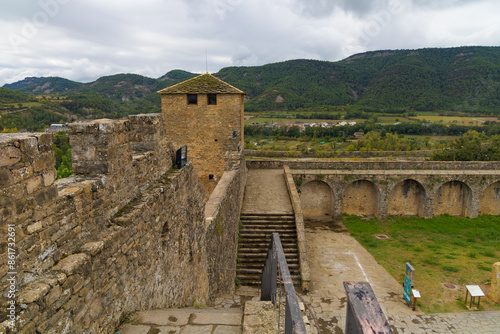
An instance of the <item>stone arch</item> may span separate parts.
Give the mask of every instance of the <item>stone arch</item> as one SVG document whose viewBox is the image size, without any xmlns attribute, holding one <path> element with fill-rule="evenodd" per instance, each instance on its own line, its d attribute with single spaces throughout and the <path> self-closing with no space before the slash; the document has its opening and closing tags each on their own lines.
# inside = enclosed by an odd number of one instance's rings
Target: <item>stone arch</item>
<svg viewBox="0 0 500 334">
<path fill-rule="evenodd" d="M 393 187 L 389 195 L 388 211 L 388 215 L 410 216 L 424 217 L 424 211 L 426 194 L 423 186 L 418 181 L 411 179 L 407 179 L 400 182 Z"/>
<path fill-rule="evenodd" d="M 342 212 L 351 215 L 355 215 L 378 216 L 379 206 L 379 192 L 376 186 L 371 181 L 365 180 L 358 180 L 349 184 L 343 193 L 342 200 Z"/>
<path fill-rule="evenodd" d="M 455 180 L 444 183 L 440 186 L 435 195 L 434 202 L 434 216 L 438 216 L 444 214 L 448 214 L 454 216 L 459 216 L 466 217 L 470 215 L 470 211 L 472 200 L 472 191 L 468 185 L 460 181 Z"/>
<path fill-rule="evenodd" d="M 300 186 L 301 194 L 300 198 L 302 210 L 304 217 L 332 216 L 333 210 L 334 194 L 329 184 L 323 181 L 317 180 L 312 180 Z"/>
<path fill-rule="evenodd" d="M 479 213 L 481 215 L 500 215 L 500 181 L 497 181 L 486 188 L 482 195 L 480 202 L 480 206 Z"/>
</svg>

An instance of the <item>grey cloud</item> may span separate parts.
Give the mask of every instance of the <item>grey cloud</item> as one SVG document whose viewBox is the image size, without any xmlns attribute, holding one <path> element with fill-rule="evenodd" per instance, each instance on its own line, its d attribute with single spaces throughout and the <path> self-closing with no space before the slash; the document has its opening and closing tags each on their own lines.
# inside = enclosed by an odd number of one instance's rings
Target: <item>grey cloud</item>
<svg viewBox="0 0 500 334">
<path fill-rule="evenodd" d="M 499 45 L 500 23 L 497 19 L 500 14 L 499 0 L 303 0 L 138 0 L 134 1 L 112 0 L 42 0 L 64 2 L 57 14 L 52 16 L 46 26 L 40 27 L 38 33 L 16 52 L 12 50 L 9 39 L 9 30 L 18 33 L 25 21 L 41 10 L 39 1 L 1 0 L 0 5 L 0 29 L 8 33 L 0 34 L 0 85 L 19 80 L 28 75 L 46 76 L 51 75 L 60 76 L 79 81 L 92 81 L 103 75 L 122 72 L 146 74 L 151 77 L 158 77 L 170 70 L 178 68 L 199 73 L 205 71 L 205 46 L 208 50 L 209 72 L 217 72 L 220 68 L 233 65 L 250 66 L 298 58 L 309 58 L 335 61 L 359 51 L 393 48 L 413 48 L 470 44 Z M 432 30 L 427 22 L 432 17 Z"/>
<path fill-rule="evenodd" d="M 369 0 L 295 0 L 295 3 L 303 14 L 314 17 L 327 17 L 333 14 L 335 10 L 341 10 L 358 15 L 363 15 L 369 13 L 373 8 L 377 1 Z"/>
</svg>

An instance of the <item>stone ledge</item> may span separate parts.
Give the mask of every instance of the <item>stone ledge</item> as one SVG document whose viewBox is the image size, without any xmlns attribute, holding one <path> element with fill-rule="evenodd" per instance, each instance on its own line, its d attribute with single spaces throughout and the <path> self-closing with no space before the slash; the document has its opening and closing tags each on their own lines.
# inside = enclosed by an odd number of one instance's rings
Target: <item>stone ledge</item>
<svg viewBox="0 0 500 334">
<path fill-rule="evenodd" d="M 295 187 L 295 184 L 289 167 L 286 164 L 284 167 L 284 172 L 287 188 L 292 204 L 295 216 L 295 220 L 297 232 L 297 239 L 299 254 L 299 259 L 301 276 L 302 288 L 305 292 L 309 290 L 310 278 L 310 273 L 306 247 L 305 228 L 303 216 L 299 196 Z"/>
</svg>

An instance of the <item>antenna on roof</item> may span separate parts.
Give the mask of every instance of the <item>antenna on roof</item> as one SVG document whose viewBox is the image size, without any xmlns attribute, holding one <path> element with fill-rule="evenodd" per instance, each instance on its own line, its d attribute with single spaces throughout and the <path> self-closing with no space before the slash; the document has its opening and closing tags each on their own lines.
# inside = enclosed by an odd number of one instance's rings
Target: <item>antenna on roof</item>
<svg viewBox="0 0 500 334">
<path fill-rule="evenodd" d="M 208 59 L 207 52 L 207 48 L 205 47 L 206 64 L 206 73 L 208 73 Z"/>
</svg>

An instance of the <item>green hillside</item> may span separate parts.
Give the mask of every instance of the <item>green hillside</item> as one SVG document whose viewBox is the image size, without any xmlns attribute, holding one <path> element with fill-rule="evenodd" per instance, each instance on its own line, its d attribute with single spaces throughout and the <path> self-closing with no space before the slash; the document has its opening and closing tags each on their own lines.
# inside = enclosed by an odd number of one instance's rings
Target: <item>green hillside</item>
<svg viewBox="0 0 500 334">
<path fill-rule="evenodd" d="M 11 90 L 12 89 L 4 88 L 0 88 L 0 105 L 5 104 L 19 103 L 36 101 L 36 99 L 23 93 Z"/>
<path fill-rule="evenodd" d="M 58 77 L 28 77 L 23 80 L 10 84 L 6 84 L 2 87 L 13 90 L 22 92 L 26 94 L 34 95 L 53 94 L 51 95 L 60 94 L 64 94 L 77 88 L 84 84 L 77 82 L 62 78 Z"/>
<path fill-rule="evenodd" d="M 423 111 L 461 111 L 500 114 L 500 47 L 458 47 L 411 50 L 386 50 L 369 52 L 353 55 L 341 61 L 334 62 L 311 60 L 294 60 L 252 67 L 230 67 L 222 69 L 214 75 L 247 93 L 245 111 L 286 110 L 307 110 L 315 111 L 349 109 L 372 111 L 396 109 Z M 119 117 L 133 113 L 160 112 L 160 98 L 156 91 L 188 79 L 197 75 L 181 70 L 172 70 L 157 80 L 134 74 L 120 74 L 102 77 L 94 82 L 83 84 L 61 78 L 29 78 L 3 87 L 33 95 L 57 95 L 76 102 L 62 105 L 74 114 L 90 117 Z"/>
<path fill-rule="evenodd" d="M 498 112 L 500 108 L 500 47 L 461 47 L 444 49 L 398 50 L 375 51 L 355 55 L 338 62 L 330 62 L 311 60 L 295 60 L 255 67 L 231 67 L 223 69 L 215 75 L 248 93 L 249 99 L 246 104 L 246 111 L 273 110 L 295 110 L 299 108 L 319 108 L 327 106 L 342 106 L 348 104 L 376 108 L 405 108 L 423 111 L 432 110 L 456 110 Z"/>
</svg>

